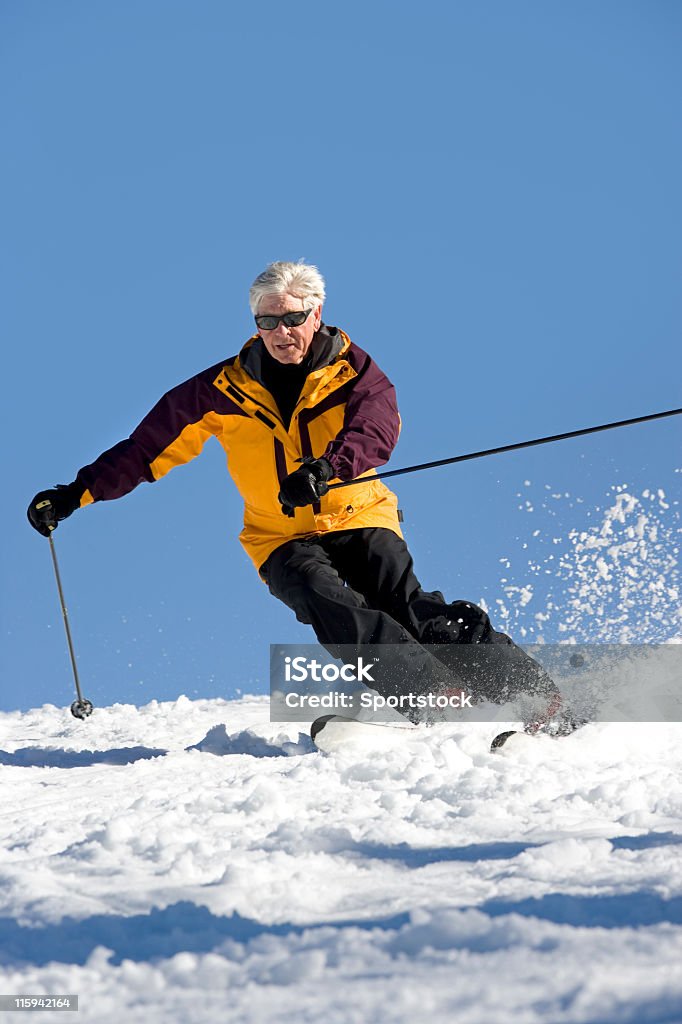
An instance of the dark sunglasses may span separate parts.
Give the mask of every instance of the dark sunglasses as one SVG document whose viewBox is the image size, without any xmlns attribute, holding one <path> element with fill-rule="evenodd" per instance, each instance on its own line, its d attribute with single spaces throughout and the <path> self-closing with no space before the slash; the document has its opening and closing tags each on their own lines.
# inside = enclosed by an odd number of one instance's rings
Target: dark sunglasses
<svg viewBox="0 0 682 1024">
<path fill-rule="evenodd" d="M 305 322 L 312 311 L 312 308 L 304 311 L 296 311 L 288 312 L 280 316 L 274 315 L 259 315 L 255 316 L 255 320 L 256 324 L 259 329 L 268 331 L 276 329 L 281 321 L 287 327 L 296 327 L 300 326 Z"/>
</svg>

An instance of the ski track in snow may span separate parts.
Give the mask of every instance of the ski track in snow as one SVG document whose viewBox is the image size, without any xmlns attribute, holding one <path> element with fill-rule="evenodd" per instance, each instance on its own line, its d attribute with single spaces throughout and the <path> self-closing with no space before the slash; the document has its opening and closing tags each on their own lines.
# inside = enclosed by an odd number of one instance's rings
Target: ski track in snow
<svg viewBox="0 0 682 1024">
<path fill-rule="evenodd" d="M 83 724 L 54 706 L 0 715 L 0 757 L 3 779 L 0 936 L 0 992 L 80 995 L 79 1020 L 91 1022 L 377 1022 L 430 1021 L 463 1024 L 676 1024 L 682 1016 L 682 724 L 592 724 L 560 742 L 538 737 L 513 751 L 488 754 L 488 743 L 500 724 L 443 725 L 405 737 L 394 751 L 320 755 L 296 726 L 269 722 L 267 698 L 191 701 L 183 697 L 174 702 L 100 708 Z M 2 1021 L 22 1022 L 27 1015 L 8 1012 Z"/>
</svg>

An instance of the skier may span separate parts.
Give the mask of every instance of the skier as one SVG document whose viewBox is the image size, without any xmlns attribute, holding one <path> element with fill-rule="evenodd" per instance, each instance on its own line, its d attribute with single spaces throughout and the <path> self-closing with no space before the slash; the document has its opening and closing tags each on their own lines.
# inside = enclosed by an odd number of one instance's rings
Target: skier
<svg viewBox="0 0 682 1024">
<path fill-rule="evenodd" d="M 257 331 L 238 353 L 189 379 L 163 396 L 130 436 L 78 471 L 74 482 L 37 493 L 27 509 L 32 527 L 45 536 L 79 507 L 124 496 L 144 481 L 153 482 L 198 455 L 209 437 L 216 436 L 227 453 L 229 470 L 244 501 L 243 547 L 272 594 L 291 608 L 301 622 L 311 625 L 319 641 L 334 657 L 365 644 L 393 645 L 374 675 L 374 688 L 386 697 L 406 692 L 449 692 L 463 685 L 477 697 L 499 701 L 522 691 L 543 695 L 546 718 L 559 707 L 558 692 L 543 669 L 502 633 L 495 631 L 485 610 L 466 600 L 446 601 L 442 593 L 422 590 L 401 530 L 396 496 L 374 475 L 387 462 L 399 437 L 400 423 L 394 387 L 372 358 L 340 329 L 322 322 L 325 282 L 316 267 L 305 263 L 275 262 L 256 278 L 249 293 Z M 329 491 L 330 482 L 357 480 L 357 484 Z"/>
</svg>

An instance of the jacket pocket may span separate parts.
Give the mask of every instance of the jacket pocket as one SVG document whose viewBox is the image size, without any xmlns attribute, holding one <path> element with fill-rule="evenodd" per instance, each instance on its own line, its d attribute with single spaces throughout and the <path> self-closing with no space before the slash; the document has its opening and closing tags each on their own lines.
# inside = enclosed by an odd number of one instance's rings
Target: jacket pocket
<svg viewBox="0 0 682 1024">
<path fill-rule="evenodd" d="M 397 525 L 397 498 L 383 483 L 370 477 L 367 482 L 331 492 L 323 501 L 322 511 L 315 516 L 315 528 L 323 532 L 345 528 L 372 526 L 386 526 L 388 521 L 394 518 Z"/>
</svg>

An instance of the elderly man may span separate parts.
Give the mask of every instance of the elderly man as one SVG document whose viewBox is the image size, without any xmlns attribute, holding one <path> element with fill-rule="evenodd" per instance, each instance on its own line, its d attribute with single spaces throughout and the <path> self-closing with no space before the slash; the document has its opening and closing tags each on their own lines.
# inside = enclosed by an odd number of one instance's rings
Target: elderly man
<svg viewBox="0 0 682 1024">
<path fill-rule="evenodd" d="M 239 539 L 271 593 L 291 608 L 301 622 L 311 625 L 320 643 L 336 657 L 343 647 L 369 644 L 396 645 L 376 676 L 374 686 L 384 695 L 445 690 L 463 682 L 478 695 L 497 700 L 520 689 L 546 695 L 548 705 L 557 693 L 545 673 L 504 635 L 494 631 L 484 610 L 467 601 L 446 602 L 441 592 L 423 592 L 401 531 L 396 496 L 376 477 L 376 468 L 386 463 L 397 441 L 400 427 L 394 387 L 369 355 L 338 328 L 323 323 L 324 281 L 315 266 L 277 261 L 256 278 L 249 293 L 257 330 L 237 355 L 219 362 L 166 393 L 130 436 L 78 472 L 74 482 L 37 494 L 27 510 L 31 524 L 45 536 L 79 507 L 124 496 L 143 481 L 153 482 L 199 454 L 208 438 L 215 435 L 227 453 L 229 471 L 244 501 L 244 526 Z M 472 645 L 496 646 L 495 659 L 476 657 Z M 329 483 L 352 480 L 352 486 L 329 490 Z M 464 644 L 473 657 L 461 659 Z"/>
</svg>

